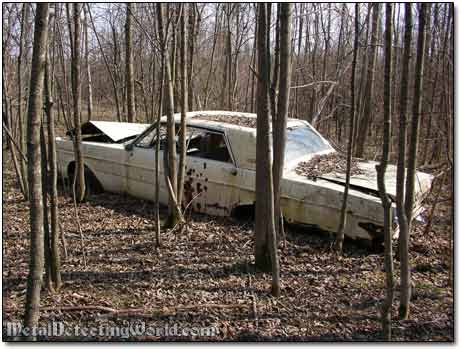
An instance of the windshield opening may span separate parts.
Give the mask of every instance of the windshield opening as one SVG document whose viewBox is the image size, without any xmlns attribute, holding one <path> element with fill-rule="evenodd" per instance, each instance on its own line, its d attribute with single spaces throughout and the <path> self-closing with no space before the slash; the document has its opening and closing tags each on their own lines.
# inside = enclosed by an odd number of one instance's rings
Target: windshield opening
<svg viewBox="0 0 461 349">
<path fill-rule="evenodd" d="M 287 128 L 287 133 L 285 153 L 285 158 L 288 162 L 294 159 L 306 156 L 333 149 L 330 144 L 315 132 L 310 125 L 305 125 L 303 126 L 291 127 Z"/>
</svg>

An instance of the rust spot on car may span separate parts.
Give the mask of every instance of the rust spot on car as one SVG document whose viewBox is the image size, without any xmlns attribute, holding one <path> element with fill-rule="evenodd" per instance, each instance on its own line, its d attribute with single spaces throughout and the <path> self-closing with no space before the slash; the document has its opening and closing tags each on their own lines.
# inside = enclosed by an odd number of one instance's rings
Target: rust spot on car
<svg viewBox="0 0 461 349">
<path fill-rule="evenodd" d="M 188 177 L 188 178 L 184 183 L 184 200 L 183 204 L 186 205 L 193 200 L 194 192 L 193 183 L 193 179 L 192 177 Z"/>
</svg>

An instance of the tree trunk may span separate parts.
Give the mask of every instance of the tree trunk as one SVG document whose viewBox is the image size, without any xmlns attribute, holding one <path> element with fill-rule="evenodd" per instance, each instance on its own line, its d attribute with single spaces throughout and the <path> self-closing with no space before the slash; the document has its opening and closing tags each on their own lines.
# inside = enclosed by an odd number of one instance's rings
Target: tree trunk
<svg viewBox="0 0 461 349">
<path fill-rule="evenodd" d="M 276 232 L 280 236 L 280 229 L 283 217 L 280 200 L 280 188 L 284 165 L 284 160 L 286 137 L 286 127 L 288 115 L 291 80 L 291 38 L 292 34 L 291 21 L 292 9 L 289 3 L 281 3 L 280 20 L 280 72 L 279 91 L 276 120 L 274 124 L 273 151 L 274 156 L 273 165 L 273 179 L 275 226 Z"/>
<path fill-rule="evenodd" d="M 49 174 L 50 174 L 49 186 L 48 190 L 50 198 L 50 226 L 51 230 L 50 237 L 50 253 L 51 257 L 50 264 L 50 275 L 54 290 L 59 290 L 62 284 L 60 270 L 59 230 L 58 203 L 58 199 L 57 182 L 58 178 L 57 169 L 57 158 L 55 138 L 55 126 L 53 106 L 54 106 L 51 89 L 52 79 L 48 54 L 46 56 L 45 78 L 44 82 L 45 92 L 45 112 L 47 117 L 48 137 L 48 162 L 50 166 Z"/>
<path fill-rule="evenodd" d="M 41 121 L 40 134 L 41 162 L 42 197 L 43 203 L 43 214 L 44 218 L 43 222 L 44 230 L 44 258 L 45 280 L 45 285 L 48 290 L 52 290 L 51 273 L 51 264 L 50 233 L 49 217 L 48 196 L 48 172 L 46 142 L 46 138 L 44 128 L 44 120 Z"/>
<path fill-rule="evenodd" d="M 75 169 L 74 173 L 73 186 L 75 193 L 75 199 L 77 202 L 81 202 L 85 200 L 85 188 L 84 165 L 81 141 L 81 91 L 80 68 L 80 35 L 81 31 L 80 20 L 80 14 L 81 8 L 79 3 L 73 3 L 73 11 L 74 33 L 73 37 L 74 41 L 72 47 L 72 79 L 73 103 L 73 114 L 75 131 L 74 138 Z"/>
<path fill-rule="evenodd" d="M 412 218 L 414 202 L 416 166 L 418 150 L 419 136 L 419 129 L 421 110 L 421 101 L 424 71 L 425 47 L 425 42 L 426 8 L 427 4 L 421 4 L 418 22 L 418 33 L 416 59 L 415 74 L 415 79 L 411 128 L 411 132 L 409 148 L 405 194 L 405 213 L 408 224 L 408 232 L 406 238 L 408 242 L 412 224 Z M 410 270 L 409 266 L 408 243 L 404 246 L 400 246 L 403 251 L 401 251 L 401 257 L 404 257 L 401 263 L 406 265 L 406 275 L 402 275 L 404 283 L 401 283 L 401 301 L 399 311 L 401 319 L 407 319 L 409 315 L 411 293 Z"/>
<path fill-rule="evenodd" d="M 358 76 L 360 80 L 358 87 L 358 91 L 357 95 L 360 98 L 356 98 L 356 111 L 355 115 L 356 125 L 358 125 L 359 117 L 363 108 L 363 104 L 364 96 L 366 92 L 364 87 L 367 75 L 368 57 L 366 46 L 363 50 L 362 59 L 361 70 Z M 361 30 L 365 32 L 362 37 L 363 41 L 368 44 L 369 33 L 370 29 L 370 24 L 369 26 L 371 11 L 373 4 L 369 3 L 368 6 L 364 27 L 365 25 L 365 29 Z M 353 139 L 356 140 L 358 137 L 358 127 L 356 127 L 354 131 Z M 353 153 L 355 145 L 356 145 L 354 141 L 353 146 Z M 363 49 L 359 48 L 359 52 Z"/>
<path fill-rule="evenodd" d="M 180 22 L 181 35 L 180 38 L 180 52 L 181 68 L 180 72 L 181 88 L 181 124 L 179 141 L 180 155 L 178 172 L 177 195 L 178 204 L 181 205 L 183 193 L 183 187 L 185 174 L 186 156 L 186 116 L 188 105 L 187 69 L 187 52 L 186 47 L 187 39 L 187 30 L 186 26 L 188 15 L 187 7 L 184 3 L 183 5 Z"/>
<path fill-rule="evenodd" d="M 337 253 L 341 255 L 342 251 L 344 238 L 344 232 L 347 220 L 347 202 L 350 183 L 352 154 L 353 139 L 355 124 L 355 83 L 356 67 L 358 46 L 359 26 L 359 4 L 355 3 L 355 33 L 354 40 L 353 59 L 352 66 L 351 83 L 350 87 L 351 91 L 350 116 L 349 135 L 347 152 L 346 173 L 346 180 L 343 197 L 343 201 L 341 210 L 340 221 L 334 248 Z"/>
<path fill-rule="evenodd" d="M 270 112 L 272 116 L 273 123 L 277 117 L 277 93 L 279 76 L 280 60 L 280 41 L 279 37 L 280 29 L 280 5 L 282 4 L 277 4 L 277 8 L 275 32 L 275 40 L 274 59 L 272 81 L 270 88 Z"/>
<path fill-rule="evenodd" d="M 19 142 L 23 153 L 26 153 L 27 149 L 26 138 L 26 123 L 22 110 L 22 105 L 23 101 L 22 92 L 23 89 L 22 84 L 22 62 L 24 47 L 24 39 L 26 31 L 26 27 L 29 17 L 29 4 L 24 2 L 22 9 L 21 30 L 19 48 L 17 67 L 17 76 L 18 98 L 18 112 L 19 134 Z M 23 183 L 24 191 L 23 193 L 26 200 L 28 200 L 28 188 L 27 165 L 24 159 L 21 158 L 20 161 L 21 175 Z"/>
<path fill-rule="evenodd" d="M 159 212 L 160 204 L 160 182 L 159 175 L 160 160 L 159 156 L 160 152 L 160 124 L 162 113 L 163 107 L 164 89 L 165 57 L 162 53 L 161 58 L 160 87 L 159 100 L 157 119 L 156 132 L 156 137 L 157 141 L 155 147 L 155 219 L 156 223 L 155 228 L 156 246 L 161 247 L 160 228 L 160 216 Z"/>
<path fill-rule="evenodd" d="M 399 116 L 398 154 L 397 177 L 397 192 L 396 199 L 397 213 L 399 225 L 399 245 L 400 271 L 400 286 L 401 284 L 400 301 L 401 304 L 408 304 L 410 295 L 409 291 L 410 283 L 410 278 L 408 260 L 409 228 L 404 206 L 405 199 L 404 195 L 405 187 L 406 142 L 407 116 L 406 118 L 408 99 L 408 85 L 409 67 L 411 51 L 412 27 L 412 21 L 411 4 L 407 3 L 405 6 L 405 24 L 404 45 L 402 61 L 402 67 L 400 91 Z"/>
<path fill-rule="evenodd" d="M 197 38 L 199 26 L 199 22 L 198 18 L 199 16 L 197 7 L 197 3 L 189 3 L 189 17 L 188 17 L 190 37 L 188 41 L 188 59 L 187 66 L 188 64 L 187 73 L 187 77 L 188 99 L 187 98 L 188 106 L 188 110 L 190 111 L 194 110 L 194 86 L 192 77 L 194 69 L 194 60 L 195 46 Z"/>
<path fill-rule="evenodd" d="M 85 55 L 85 63 L 87 82 L 87 114 L 88 112 L 87 120 L 90 121 L 93 116 L 93 97 L 92 86 L 91 69 L 89 61 L 89 48 L 88 31 L 87 11 L 87 7 L 83 4 L 84 20 L 84 25 Z"/>
<path fill-rule="evenodd" d="M 257 90 L 258 99 L 257 112 L 257 127 L 256 170 L 256 196 L 255 239 L 255 263 L 257 268 L 265 271 L 272 270 L 272 296 L 280 296 L 279 266 L 278 262 L 274 220 L 273 191 L 273 182 L 271 165 L 270 142 L 270 124 L 269 97 L 270 69 L 268 49 L 267 45 L 268 41 L 269 25 L 266 21 L 268 17 L 266 12 L 268 5 L 260 3 L 258 17 L 258 68 L 259 76 Z"/>
<path fill-rule="evenodd" d="M 382 156 L 380 164 L 376 165 L 379 194 L 381 198 L 384 214 L 384 239 L 385 245 L 384 264 L 386 275 L 386 298 L 383 303 L 382 308 L 382 323 L 384 339 L 390 342 L 391 338 L 391 314 L 393 299 L 394 278 L 393 273 L 392 231 L 391 228 L 392 222 L 391 201 L 388 195 L 385 180 L 385 175 L 389 159 L 389 151 L 391 139 L 391 78 L 392 74 L 391 70 L 392 60 L 392 4 L 386 4 L 385 43 L 384 91 L 384 112 L 383 141 Z"/>
<path fill-rule="evenodd" d="M 133 3 L 126 3 L 126 15 L 125 32 L 126 62 L 125 60 L 126 68 L 126 75 L 127 97 L 127 116 L 128 122 L 136 122 L 135 105 L 133 65 L 132 42 L 132 37 L 131 20 L 133 8 Z"/>
<path fill-rule="evenodd" d="M 358 128 L 357 141 L 355 152 L 355 157 L 363 157 L 368 133 L 372 119 L 372 102 L 374 98 L 373 94 L 374 90 L 374 78 L 376 59 L 377 55 L 378 31 L 379 22 L 380 4 L 375 2 L 372 6 L 372 22 L 371 41 L 369 50 L 369 58 L 367 64 L 367 79 L 365 84 L 364 97 L 363 115 L 357 115 L 360 120 Z"/>
<path fill-rule="evenodd" d="M 165 167 L 165 172 L 171 184 L 174 196 L 176 196 L 177 184 L 176 157 L 175 127 L 174 116 L 174 97 L 173 82 L 171 72 L 170 60 L 168 56 L 167 47 L 167 34 L 164 33 L 163 19 L 164 13 L 164 4 L 157 4 L 158 28 L 159 36 L 162 48 L 162 53 L 165 57 L 165 77 L 167 82 L 166 97 L 167 130 L 167 149 L 168 155 L 168 159 L 167 163 L 168 167 L 168 174 Z M 173 227 L 175 226 L 180 217 L 173 195 L 170 195 L 169 204 L 169 217 L 166 226 Z"/>
<path fill-rule="evenodd" d="M 6 49 L 4 49 L 2 53 L 2 99 L 3 105 L 2 110 L 3 124 L 10 128 L 10 136 L 7 137 L 7 149 L 10 150 L 11 156 L 17 179 L 19 187 L 24 196 L 25 200 L 28 196 L 28 193 L 25 186 L 25 181 L 22 175 L 21 170 L 20 163 L 17 157 L 17 151 L 23 154 L 21 147 L 21 145 L 16 143 L 13 137 L 12 130 L 12 125 L 13 125 L 11 112 L 10 99 L 7 88 L 7 81 L 6 58 Z M 4 48 L 7 46 L 4 42 Z"/>
<path fill-rule="evenodd" d="M 204 94 L 204 108 L 207 109 L 209 94 L 209 84 L 212 73 L 214 73 L 214 59 L 216 48 L 218 35 L 217 34 L 219 31 L 219 8 L 220 4 L 218 2 L 216 9 L 216 14 L 214 24 L 214 28 L 213 43 L 211 53 L 209 68 L 205 85 Z"/>
<path fill-rule="evenodd" d="M 40 305 L 40 291 L 42 286 L 44 262 L 44 231 L 43 224 L 44 220 L 41 175 L 41 169 L 40 164 L 41 160 L 40 139 L 41 112 L 43 105 L 42 95 L 43 89 L 43 81 L 45 69 L 45 57 L 47 42 L 49 4 L 45 3 L 38 3 L 36 8 L 35 27 L 30 85 L 29 94 L 27 138 L 27 145 L 29 192 L 31 238 L 30 245 L 30 253 L 29 272 L 26 296 L 24 322 L 24 326 L 31 328 L 38 325 Z"/>
</svg>

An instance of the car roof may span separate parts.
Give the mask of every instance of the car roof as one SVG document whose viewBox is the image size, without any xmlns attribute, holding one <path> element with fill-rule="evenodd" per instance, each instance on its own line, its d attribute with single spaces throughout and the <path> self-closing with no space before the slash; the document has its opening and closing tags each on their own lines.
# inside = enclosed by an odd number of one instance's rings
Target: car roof
<svg viewBox="0 0 461 349">
<path fill-rule="evenodd" d="M 200 111 L 188 112 L 186 115 L 188 127 L 189 126 L 205 127 L 219 131 L 233 130 L 247 133 L 256 133 L 256 124 L 257 116 L 255 113 L 251 113 L 228 111 L 216 111 Z M 288 118 L 287 127 L 306 125 L 307 121 L 292 118 Z M 175 113 L 174 115 L 175 123 L 179 123 L 181 119 L 181 113 Z M 162 122 L 167 120 L 166 116 L 162 116 Z"/>
</svg>

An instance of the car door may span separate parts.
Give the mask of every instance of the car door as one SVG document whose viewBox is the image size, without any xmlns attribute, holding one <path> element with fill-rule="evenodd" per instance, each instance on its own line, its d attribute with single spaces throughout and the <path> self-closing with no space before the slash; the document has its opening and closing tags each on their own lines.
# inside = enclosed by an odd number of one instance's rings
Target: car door
<svg viewBox="0 0 461 349">
<path fill-rule="evenodd" d="M 229 215 L 235 202 L 238 198 L 238 170 L 234 163 L 225 134 L 221 132 L 194 127 L 188 127 L 186 174 L 184 184 L 183 207 L 190 207 L 195 211 L 213 215 L 224 216 Z"/>
<path fill-rule="evenodd" d="M 155 200 L 155 156 L 156 130 L 155 128 L 139 139 L 127 150 L 125 155 L 126 171 L 126 192 L 131 195 L 140 198 L 153 201 Z M 159 175 L 160 195 L 159 200 L 161 204 L 168 204 L 168 195 L 164 177 L 163 156 L 163 146 L 161 146 L 159 157 Z M 165 134 L 163 125 L 161 128 L 161 141 Z"/>
</svg>

